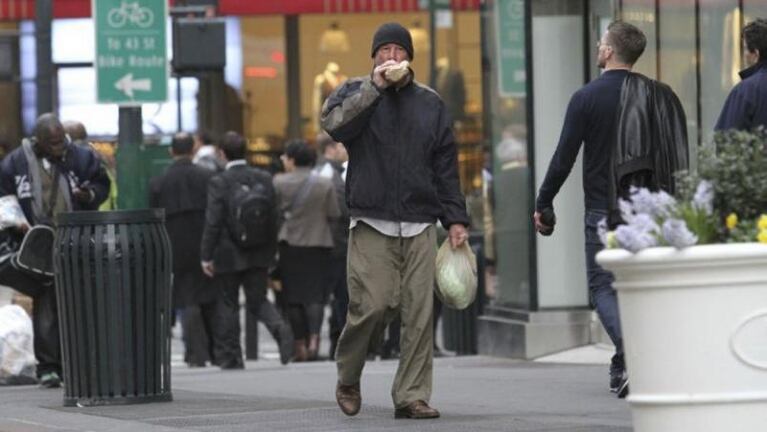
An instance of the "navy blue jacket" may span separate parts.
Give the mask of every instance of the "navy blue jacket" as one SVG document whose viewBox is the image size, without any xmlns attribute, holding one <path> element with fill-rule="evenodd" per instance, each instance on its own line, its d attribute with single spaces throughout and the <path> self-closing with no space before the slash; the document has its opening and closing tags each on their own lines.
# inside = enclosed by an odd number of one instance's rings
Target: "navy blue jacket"
<svg viewBox="0 0 767 432">
<path fill-rule="evenodd" d="M 88 203 L 80 203 L 76 200 L 72 200 L 73 210 L 97 210 L 99 205 L 106 199 L 110 186 L 110 180 L 96 153 L 92 150 L 67 143 L 67 148 L 64 158 L 58 163 L 59 169 L 66 179 L 66 183 L 70 192 L 75 188 L 87 182 L 88 186 L 93 192 L 93 199 Z M 0 166 L 0 197 L 11 194 L 17 196 L 20 205 L 26 217 L 34 226 L 37 222 L 33 214 L 32 205 L 33 200 L 31 182 L 27 161 L 21 144 L 4 158 Z"/>
<path fill-rule="evenodd" d="M 536 209 L 541 210 L 553 206 L 553 200 L 569 175 L 582 145 L 584 142 L 583 175 L 583 186 L 585 197 L 585 206 L 589 209 L 605 209 L 609 208 L 608 185 L 610 178 L 610 156 L 616 139 L 617 113 L 620 107 L 622 85 L 630 72 L 624 70 L 611 70 L 605 72 L 582 88 L 573 95 L 568 106 L 558 145 L 550 163 L 536 201 Z"/>
<path fill-rule="evenodd" d="M 733 88 L 725 102 L 715 128 L 716 131 L 731 129 L 750 130 L 758 126 L 767 126 L 767 60 L 758 63 L 740 72 L 740 76 L 743 80 Z"/>
</svg>

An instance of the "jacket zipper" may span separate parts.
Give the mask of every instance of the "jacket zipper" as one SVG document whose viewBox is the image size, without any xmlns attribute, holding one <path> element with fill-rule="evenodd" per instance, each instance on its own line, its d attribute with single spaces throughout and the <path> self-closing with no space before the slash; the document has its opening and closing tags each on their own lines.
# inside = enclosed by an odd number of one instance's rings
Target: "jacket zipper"
<svg viewBox="0 0 767 432">
<path fill-rule="evenodd" d="M 400 139 L 401 135 L 397 126 L 400 124 L 400 88 L 395 88 L 394 90 L 395 123 L 392 128 L 395 133 L 395 147 L 397 152 L 396 189 L 396 199 L 395 214 L 398 224 L 402 222 L 401 213 L 402 215 L 401 208 L 402 204 L 401 197 L 401 178 L 402 156 L 401 141 Z M 400 225 L 400 231 L 401 229 L 401 223 Z"/>
</svg>

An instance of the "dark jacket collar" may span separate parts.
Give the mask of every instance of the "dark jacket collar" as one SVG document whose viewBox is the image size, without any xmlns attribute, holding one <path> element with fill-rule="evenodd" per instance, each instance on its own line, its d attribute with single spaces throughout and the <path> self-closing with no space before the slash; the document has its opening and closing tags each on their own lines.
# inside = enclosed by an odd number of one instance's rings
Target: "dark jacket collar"
<svg viewBox="0 0 767 432">
<path fill-rule="evenodd" d="M 178 157 L 173 159 L 173 165 L 187 165 L 192 164 L 192 160 L 191 157 Z"/>
<path fill-rule="evenodd" d="M 747 68 L 740 71 L 739 74 L 742 79 L 746 79 L 759 71 L 763 69 L 767 69 L 767 60 L 763 60 Z"/>
</svg>

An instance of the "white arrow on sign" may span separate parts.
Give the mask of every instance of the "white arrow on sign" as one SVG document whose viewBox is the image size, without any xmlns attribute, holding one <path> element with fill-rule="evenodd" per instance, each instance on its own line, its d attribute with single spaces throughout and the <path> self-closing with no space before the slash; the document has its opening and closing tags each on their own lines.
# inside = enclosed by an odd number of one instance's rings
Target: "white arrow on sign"
<svg viewBox="0 0 767 432">
<path fill-rule="evenodd" d="M 128 73 L 117 81 L 115 83 L 115 88 L 120 91 L 124 92 L 127 97 L 133 98 L 134 94 L 134 91 L 151 91 L 151 80 L 147 78 L 134 80 L 132 73 Z"/>
</svg>

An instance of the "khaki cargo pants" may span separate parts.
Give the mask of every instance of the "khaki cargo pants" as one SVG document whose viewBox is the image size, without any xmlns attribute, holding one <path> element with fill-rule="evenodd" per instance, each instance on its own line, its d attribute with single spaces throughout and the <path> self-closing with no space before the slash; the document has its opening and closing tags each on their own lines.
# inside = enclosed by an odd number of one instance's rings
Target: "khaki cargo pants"
<svg viewBox="0 0 767 432">
<path fill-rule="evenodd" d="M 432 387 L 433 325 L 433 293 L 436 252 L 436 230 L 433 225 L 415 237 L 403 238 L 385 236 L 364 223 L 357 223 L 350 235 L 348 254 L 348 275 L 349 307 L 346 325 L 339 339 L 336 354 L 339 381 L 348 386 L 359 382 L 368 352 L 379 347 L 386 327 L 396 316 L 398 311 L 401 315 L 401 335 L 399 364 L 392 390 L 392 396 L 395 408 L 401 408 L 416 400 L 429 401 Z"/>
</svg>

